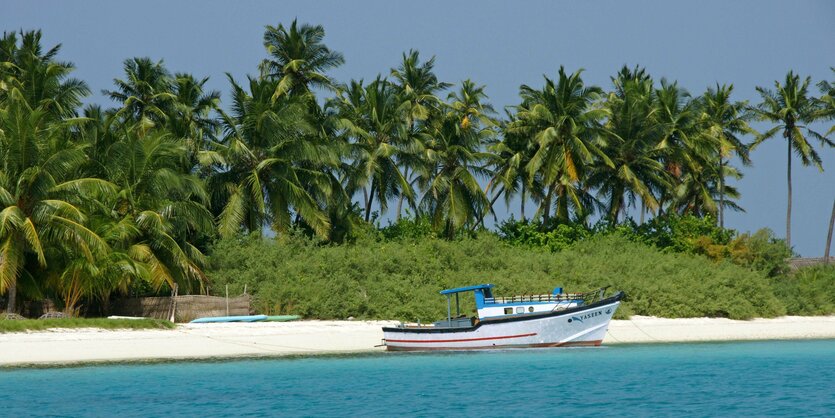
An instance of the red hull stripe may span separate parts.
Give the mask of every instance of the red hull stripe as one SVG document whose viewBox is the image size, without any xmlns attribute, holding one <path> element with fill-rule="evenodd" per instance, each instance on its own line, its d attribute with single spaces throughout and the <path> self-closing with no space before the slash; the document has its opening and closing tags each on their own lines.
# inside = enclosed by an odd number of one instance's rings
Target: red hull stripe
<svg viewBox="0 0 835 418">
<path fill-rule="evenodd" d="M 560 347 L 596 346 L 600 346 L 603 340 L 595 340 L 593 341 L 584 341 L 557 343 L 546 343 L 510 345 L 467 347 L 424 347 L 392 346 L 387 346 L 387 351 L 420 351 L 437 350 L 441 351 L 445 350 L 449 351 L 464 350 L 508 349 L 511 348 L 537 348 Z"/>
<path fill-rule="evenodd" d="M 513 335 L 508 336 L 490 337 L 479 338 L 461 339 L 439 340 L 404 340 L 386 339 L 386 342 L 409 343 L 438 343 L 459 342 L 480 341 L 519 338 L 533 336 L 537 335 L 537 333 L 531 333 L 527 334 Z"/>
</svg>

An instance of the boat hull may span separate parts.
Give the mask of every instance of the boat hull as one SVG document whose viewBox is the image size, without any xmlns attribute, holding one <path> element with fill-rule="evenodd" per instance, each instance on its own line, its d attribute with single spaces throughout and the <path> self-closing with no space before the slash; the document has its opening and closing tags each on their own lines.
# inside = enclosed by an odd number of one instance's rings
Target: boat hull
<svg viewBox="0 0 835 418">
<path fill-rule="evenodd" d="M 384 342 L 388 351 L 454 350 L 581 346 L 599 346 L 604 338 L 610 321 L 620 303 L 623 294 L 619 294 L 594 304 L 543 314 L 532 314 L 485 320 L 471 327 L 463 328 L 438 328 L 434 327 L 414 328 L 384 328 Z"/>
</svg>

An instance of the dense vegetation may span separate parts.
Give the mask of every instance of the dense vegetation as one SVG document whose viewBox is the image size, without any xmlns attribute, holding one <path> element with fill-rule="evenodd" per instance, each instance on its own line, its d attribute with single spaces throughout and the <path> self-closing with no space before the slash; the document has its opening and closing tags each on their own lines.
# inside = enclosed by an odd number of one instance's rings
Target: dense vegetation
<svg viewBox="0 0 835 418">
<path fill-rule="evenodd" d="M 232 292 L 242 292 L 245 285 L 254 295 L 256 310 L 267 313 L 290 313 L 319 318 L 378 318 L 425 322 L 445 316 L 446 302 L 438 293 L 439 289 L 484 282 L 497 284 L 500 294 L 542 294 L 559 285 L 572 290 L 589 290 L 604 286 L 624 290 L 628 296 L 618 317 L 635 314 L 674 317 L 714 316 L 734 318 L 769 317 L 787 314 L 835 314 L 835 266 L 803 270 L 799 274 L 769 278 L 765 272 L 739 266 L 726 260 L 711 262 L 699 255 L 662 251 L 633 241 L 619 233 L 600 235 L 575 243 L 570 248 L 554 253 L 544 248 L 529 248 L 513 245 L 490 233 L 482 233 L 475 237 L 452 241 L 430 237 L 396 240 L 364 238 L 355 245 L 321 245 L 314 240 L 300 235 L 277 241 L 253 237 L 222 241 L 214 248 L 211 275 L 217 284 L 228 284 Z M 472 300 L 466 300 L 466 313 L 473 309 Z"/>
<path fill-rule="evenodd" d="M 229 79 L 232 102 L 221 107 L 219 92 L 204 90 L 207 79 L 170 71 L 162 62 L 141 56 L 124 61 L 124 72 L 105 93 L 115 106 L 80 105 L 90 89 L 72 76 L 73 64 L 58 59 L 59 46 L 44 48 L 40 32 L 6 32 L 0 40 L 0 288 L 10 312 L 18 309 L 17 294 L 28 300 L 51 297 L 73 314 L 81 304 L 138 289 L 164 291 L 178 285 L 181 293 L 202 291 L 211 279 L 205 272 L 211 247 L 220 266 L 240 236 L 270 228 L 287 245 L 264 248 L 262 266 L 286 261 L 326 266 L 327 277 L 281 269 L 288 280 L 258 284 L 261 300 L 295 303 L 302 313 L 327 317 L 408 315 L 391 305 L 346 306 L 370 300 L 361 292 L 390 291 L 402 299 L 424 298 L 420 291 L 451 281 L 442 258 L 455 253 L 463 275 L 480 273 L 478 251 L 511 263 L 490 275 L 510 290 L 539 291 L 549 272 L 563 272 L 579 287 L 600 283 L 624 272 L 631 274 L 616 284 L 635 294 L 628 311 L 680 315 L 712 314 L 739 317 L 779 314 L 784 308 L 766 292 L 735 308 L 702 296 L 674 302 L 640 302 L 660 289 L 685 285 L 673 277 L 713 276 L 714 289 L 737 289 L 742 296 L 768 285 L 744 267 L 706 264 L 690 255 L 660 255 L 640 243 L 656 245 L 677 215 L 691 215 L 719 224 L 718 235 L 662 246 L 749 266 L 770 263 L 773 275 L 780 271 L 784 249 L 763 260 L 755 245 L 774 245 L 772 237 L 736 236 L 722 232 L 725 209 L 738 210 L 738 191 L 727 181 L 743 174 L 729 163 L 734 155 L 747 164 L 752 147 L 779 133 L 804 164 L 823 166 L 812 139 L 825 148 L 833 145 L 827 134 L 809 130 L 809 122 L 835 118 L 832 83 L 819 82 L 820 97 L 809 89 L 811 80 L 790 72 L 771 89 L 758 88 L 763 102 L 754 105 L 732 100 L 733 85 L 717 85 L 694 97 L 674 81 L 656 80 L 642 67 L 620 69 L 608 89 L 584 83 L 581 71 L 557 70 L 556 77 L 545 76 L 541 86 L 520 86 L 520 103 L 507 109 L 503 119 L 489 103 L 483 86 L 466 79 L 456 86 L 437 79 L 433 59 L 422 60 L 416 50 L 403 54 L 401 65 L 370 81 L 337 82 L 326 73 L 344 62 L 343 56 L 324 45 L 324 28 L 294 23 L 266 28 L 263 39 L 266 56 L 246 80 Z M 521 197 L 523 223 L 504 231 L 518 241 L 540 240 L 558 255 L 499 244 L 496 238 L 444 242 L 479 232 L 497 202 Z M 393 212 L 397 220 L 406 211 L 438 237 L 410 244 L 363 240 L 376 215 Z M 608 238 L 583 240 L 597 218 L 606 228 L 632 230 L 631 245 Z M 632 266 L 613 263 L 605 252 L 624 245 L 636 252 Z M 320 299 L 268 296 L 312 289 L 291 284 L 315 279 Z M 357 242 L 353 245 L 317 247 L 292 234 L 293 230 L 328 243 Z M 567 266 L 572 255 L 601 251 L 596 261 Z M 353 267 L 380 281 L 380 286 L 359 286 Z M 758 134 L 747 123 L 754 119 L 770 121 L 774 128 Z M 324 289 L 355 292 L 359 299 L 349 301 Z M 528 262 L 538 262 L 542 271 L 524 277 Z M 639 223 L 627 219 L 630 208 L 638 209 Z M 524 214 L 528 201 L 536 204 L 532 216 Z M 361 254 L 365 264 L 354 264 L 352 253 Z M 559 237 L 529 238 L 555 231 Z M 401 282 L 381 280 L 392 272 Z M 218 269 L 218 281 L 232 280 Z M 638 274 L 644 267 L 659 275 Z M 641 263 L 659 257 L 657 266 Z M 404 251 L 404 258 L 385 251 Z"/>
</svg>

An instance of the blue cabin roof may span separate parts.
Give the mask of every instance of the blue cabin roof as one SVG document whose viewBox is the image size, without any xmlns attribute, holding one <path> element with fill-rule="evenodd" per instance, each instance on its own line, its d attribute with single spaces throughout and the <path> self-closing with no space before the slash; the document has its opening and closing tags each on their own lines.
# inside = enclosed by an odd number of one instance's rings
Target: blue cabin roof
<svg viewBox="0 0 835 418">
<path fill-rule="evenodd" d="M 477 285 L 450 289 L 443 290 L 439 293 L 443 295 L 458 293 L 463 292 L 473 291 L 481 289 L 489 289 L 495 286 L 492 284 L 481 284 Z"/>
</svg>

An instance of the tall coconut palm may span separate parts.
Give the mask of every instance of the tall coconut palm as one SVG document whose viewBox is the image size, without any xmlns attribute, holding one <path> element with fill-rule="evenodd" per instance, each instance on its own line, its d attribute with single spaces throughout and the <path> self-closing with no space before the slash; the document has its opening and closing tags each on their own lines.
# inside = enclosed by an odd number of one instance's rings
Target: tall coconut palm
<svg viewBox="0 0 835 418">
<path fill-rule="evenodd" d="M 641 68 L 633 71 L 624 68 L 613 80 L 615 91 L 609 94 L 604 104 L 608 116 L 601 133 L 604 141 L 603 151 L 613 165 L 596 163 L 588 179 L 589 185 L 598 190 L 605 203 L 609 223 L 616 223 L 621 213 L 639 198 L 648 210 L 657 210 L 660 206 L 657 197 L 659 192 L 670 188 L 670 174 L 661 162 L 665 150 L 657 147 L 665 133 L 664 127 L 655 122 L 658 109 L 654 102 L 654 94 L 651 80 Z"/>
<path fill-rule="evenodd" d="M 661 152 L 658 157 L 669 173 L 669 178 L 672 182 L 671 189 L 663 188 L 658 191 L 661 196 L 662 201 L 673 201 L 675 190 L 686 174 L 702 169 L 704 159 L 708 159 L 712 149 L 709 142 L 696 135 L 698 131 L 697 120 L 697 100 L 693 100 L 686 90 L 678 86 L 677 82 L 672 82 L 662 79 L 659 87 L 653 91 L 653 103 L 657 107 L 652 123 L 657 124 L 661 134 L 657 147 Z M 706 178 L 696 173 L 689 176 L 688 182 Z M 642 220 L 645 212 L 645 205 L 642 200 L 641 216 Z M 703 189 L 708 187 L 706 183 L 698 187 Z"/>
<path fill-rule="evenodd" d="M 20 39 L 15 32 L 4 33 L 0 41 L 0 93 L 0 103 L 4 100 L 15 86 L 28 104 L 33 107 L 38 107 L 52 117 L 74 117 L 82 98 L 90 92 L 85 82 L 69 77 L 74 68 L 73 63 L 56 61 L 56 57 L 61 48 L 60 44 L 45 51 L 41 43 L 41 31 L 36 31 L 20 32 Z"/>
<path fill-rule="evenodd" d="M 305 24 L 299 25 L 294 18 L 288 29 L 280 23 L 277 27 L 267 26 L 263 38 L 263 42 L 269 56 L 260 63 L 261 76 L 277 81 L 272 99 L 275 100 L 286 94 L 305 94 L 312 88 L 332 89 L 335 83 L 325 72 L 339 66 L 345 62 L 342 54 L 330 50 L 323 42 L 325 34 L 324 28 L 320 25 L 313 26 Z"/>
<path fill-rule="evenodd" d="M 172 93 L 175 95 L 171 103 L 172 108 L 167 121 L 166 128 L 172 133 L 175 138 L 181 138 L 186 141 L 187 146 L 193 155 L 206 148 L 209 142 L 213 141 L 220 124 L 214 117 L 212 113 L 219 109 L 220 99 L 220 91 L 205 91 L 205 85 L 208 81 L 208 77 L 198 80 L 189 74 L 177 73 L 174 78 Z"/>
<path fill-rule="evenodd" d="M 813 138 L 819 140 L 824 147 L 833 147 L 835 143 L 811 129 L 809 125 L 820 118 L 820 105 L 810 94 L 808 90 L 811 79 L 807 77 L 801 81 L 800 76 L 789 70 L 783 84 L 775 80 L 775 91 L 761 87 L 756 88 L 763 101 L 754 108 L 757 118 L 777 125 L 757 137 L 750 147 L 753 148 L 780 132 L 786 141 L 787 147 L 787 177 L 788 191 L 786 225 L 786 243 L 791 247 L 791 222 L 792 200 L 791 162 L 793 150 L 799 157 L 804 166 L 812 165 L 823 171 L 822 160 L 807 138 Z"/>
<path fill-rule="evenodd" d="M 426 135 L 432 119 L 440 116 L 443 102 L 438 95 L 452 85 L 450 83 L 440 82 L 434 72 L 435 57 L 421 63 L 418 51 L 411 50 L 404 54 L 399 68 L 391 69 L 391 74 L 395 88 L 401 103 L 401 110 L 407 120 L 408 132 L 402 140 L 404 146 L 410 148 L 412 152 L 402 153 L 398 157 L 398 163 L 402 168 L 404 177 L 410 182 L 416 167 L 426 163 L 422 158 L 420 137 Z M 402 215 L 402 204 L 406 196 L 402 194 L 398 197 L 397 220 Z"/>
<path fill-rule="evenodd" d="M 352 172 L 347 181 L 346 189 L 349 195 L 353 195 L 356 191 L 362 189 L 365 196 L 365 220 L 369 221 L 375 196 L 382 212 L 387 209 L 389 199 L 400 194 L 412 200 L 412 188 L 399 168 L 398 161 L 404 159 L 403 146 L 409 133 L 400 99 L 394 86 L 386 80 L 379 77 L 364 87 L 361 82 L 352 81 L 331 105 L 337 110 L 341 125 L 347 132 L 352 144 Z"/>
<path fill-rule="evenodd" d="M 69 77 L 74 67 L 71 63 L 55 61 L 61 45 L 42 51 L 40 31 L 21 32 L 20 45 L 15 33 L 4 33 L 0 43 L 0 292 L 8 292 L 8 312 L 15 310 L 18 282 L 22 279 L 33 288 L 41 287 L 39 271 L 47 267 L 48 260 L 56 268 L 50 255 L 76 250 L 91 260 L 106 251 L 106 244 L 84 225 L 88 216 L 76 205 L 80 197 L 107 188 L 105 181 L 81 177 L 79 173 L 86 160 L 83 150 L 79 145 L 68 140 L 70 126 L 76 122 L 69 118 L 76 114 L 76 108 L 88 91 L 85 83 Z"/>
<path fill-rule="evenodd" d="M 209 199 L 202 181 L 188 172 L 187 162 L 190 154 L 187 145 L 163 129 L 151 129 L 139 123 L 119 126 L 120 140 L 112 144 L 106 151 L 106 178 L 116 186 L 117 192 L 110 196 L 99 198 L 104 207 L 103 214 L 108 215 L 107 224 L 100 226 L 112 242 L 111 246 L 129 255 L 133 260 L 146 266 L 148 273 L 147 279 L 156 287 L 177 285 L 183 290 L 201 288 L 206 279 L 202 269 L 205 264 L 204 256 L 195 244 L 198 239 L 212 235 L 214 228 L 213 217 L 207 207 Z"/>
<path fill-rule="evenodd" d="M 831 82 L 824 80 L 818 83 L 822 96 L 818 99 L 821 105 L 821 115 L 822 119 L 831 120 L 835 120 L 835 79 Z M 827 136 L 835 133 L 835 123 L 826 134 Z M 831 70 L 835 76 L 835 67 L 830 67 Z"/>
<path fill-rule="evenodd" d="M 524 85 L 519 89 L 523 102 L 517 109 L 516 120 L 507 127 L 509 132 L 531 138 L 535 141 L 535 150 L 526 167 L 529 177 L 539 173 L 546 188 L 545 197 L 540 209 L 546 224 L 551 214 L 551 201 L 556 197 L 556 217 L 563 222 L 569 221 L 570 208 L 583 219 L 593 209 L 590 204 L 592 199 L 581 181 L 585 176 L 585 168 L 598 158 L 605 164 L 612 164 L 599 147 L 597 134 L 605 111 L 594 107 L 593 103 L 603 91 L 597 86 L 586 86 L 581 77 L 582 69 L 569 75 L 561 65 L 556 82 L 546 76 L 544 87 L 540 90 Z"/>
<path fill-rule="evenodd" d="M 114 79 L 116 90 L 103 90 L 103 93 L 120 105 L 119 114 L 130 122 L 138 122 L 144 119 L 148 119 L 158 126 L 164 125 L 170 113 L 173 100 L 177 97 L 173 93 L 174 84 L 171 75 L 164 65 L 162 60 L 155 62 L 147 57 L 135 57 L 124 61 L 123 66 L 126 79 Z"/>
<path fill-rule="evenodd" d="M 492 107 L 485 102 L 484 86 L 478 86 L 469 80 L 464 80 L 459 90 L 449 95 L 450 104 L 445 115 L 433 128 L 432 139 L 427 142 L 427 156 L 433 165 L 429 170 L 419 174 L 426 190 L 420 204 L 432 220 L 433 226 L 438 233 L 450 238 L 467 225 L 475 227 L 475 222 L 488 210 L 489 200 L 478 182 L 478 178 L 488 176 L 489 172 L 483 165 L 489 156 L 484 150 L 484 144 L 495 135 L 495 123 L 490 116 L 493 112 Z"/>
<path fill-rule="evenodd" d="M 530 176 L 526 168 L 536 149 L 533 137 L 512 131 L 510 127 L 519 122 L 514 113 L 508 112 L 508 121 L 501 125 L 502 140 L 489 146 L 493 176 L 488 183 L 487 192 L 493 194 L 491 201 L 491 210 L 497 198 L 501 196 L 505 196 L 505 202 L 508 206 L 512 197 L 518 194 L 520 198 L 520 213 L 522 220 L 526 220 L 525 209 L 525 201 L 529 198 L 534 180 L 537 176 Z"/>
<path fill-rule="evenodd" d="M 404 53 L 399 67 L 391 70 L 391 75 L 394 80 L 394 85 L 401 101 L 405 115 L 408 119 L 409 124 L 427 120 L 433 112 L 441 107 L 442 101 L 437 95 L 442 91 L 450 87 L 450 83 L 440 82 L 434 72 L 435 56 L 420 64 L 419 51 L 411 50 L 407 53 Z"/>
<path fill-rule="evenodd" d="M 689 214 L 699 216 L 709 215 L 715 217 L 719 213 L 720 203 L 720 189 L 721 179 L 730 178 L 739 179 L 742 175 L 735 168 L 727 165 L 723 166 L 721 175 L 718 169 L 718 165 L 713 158 L 704 159 L 696 157 L 689 165 L 689 169 L 676 180 L 676 184 L 672 190 L 668 192 L 670 200 L 669 208 L 681 214 Z M 734 202 L 740 195 L 736 187 L 725 185 L 721 188 L 722 205 L 736 211 L 745 211 Z"/>
<path fill-rule="evenodd" d="M 745 101 L 732 102 L 730 98 L 733 91 L 733 85 L 721 85 L 717 84 L 715 88 L 708 88 L 701 98 L 699 122 L 700 135 L 704 137 L 711 143 L 718 157 L 719 202 L 718 209 L 718 219 L 720 227 L 724 227 L 725 191 L 725 168 L 729 157 L 734 153 L 746 165 L 750 164 L 750 160 L 747 146 L 739 136 L 744 135 L 757 135 L 756 131 L 749 126 L 748 122 L 752 116 Z"/>
<path fill-rule="evenodd" d="M 322 171 L 321 166 L 337 166 L 340 162 L 338 152 L 330 146 L 309 141 L 308 137 L 313 131 L 307 120 L 308 102 L 289 97 L 272 98 L 279 81 L 269 79 L 249 78 L 248 92 L 229 76 L 233 100 L 231 114 L 222 112 L 224 138 L 215 146 L 221 159 L 215 173 L 208 179 L 214 205 L 219 214 L 219 231 L 222 236 L 232 236 L 243 228 L 251 232 L 260 232 L 267 222 L 275 232 L 286 232 L 291 228 L 293 212 L 320 236 L 327 237 L 330 224 L 318 201 L 308 190 L 312 188 L 318 189 L 321 195 L 329 195 L 332 184 L 328 175 Z"/>
</svg>

